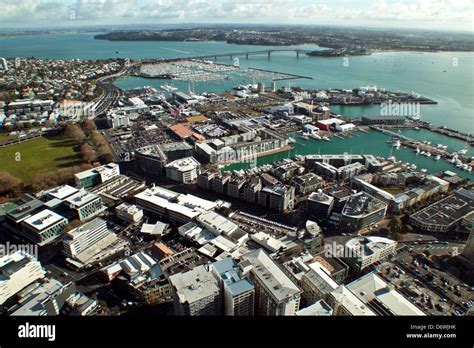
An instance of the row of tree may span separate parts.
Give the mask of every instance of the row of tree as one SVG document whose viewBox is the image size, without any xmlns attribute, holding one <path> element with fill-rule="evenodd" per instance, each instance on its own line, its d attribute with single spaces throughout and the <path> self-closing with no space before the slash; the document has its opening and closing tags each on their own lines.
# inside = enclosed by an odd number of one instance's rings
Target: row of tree
<svg viewBox="0 0 474 348">
<path fill-rule="evenodd" d="M 88 163 L 92 163 L 98 160 L 103 163 L 108 163 L 113 161 L 113 155 L 110 146 L 104 136 L 98 132 L 95 124 L 91 119 L 86 119 L 80 124 L 70 124 L 66 125 L 64 132 L 66 136 L 72 139 L 79 148 L 79 151 L 84 162 Z M 90 142 L 86 141 L 89 137 Z"/>
</svg>

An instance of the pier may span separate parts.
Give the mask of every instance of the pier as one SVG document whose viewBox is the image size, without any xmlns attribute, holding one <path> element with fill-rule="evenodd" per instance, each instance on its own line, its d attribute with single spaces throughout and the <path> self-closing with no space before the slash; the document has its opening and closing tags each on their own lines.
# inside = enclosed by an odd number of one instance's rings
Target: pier
<svg viewBox="0 0 474 348">
<path fill-rule="evenodd" d="M 454 156 L 454 154 L 448 151 L 426 143 L 420 142 L 422 141 L 415 140 L 403 135 L 389 130 L 374 126 L 370 128 L 378 131 L 390 136 L 399 138 L 402 145 L 415 149 L 418 148 L 422 151 L 428 152 L 435 156 L 438 155 L 444 158 L 450 158 Z"/>
</svg>

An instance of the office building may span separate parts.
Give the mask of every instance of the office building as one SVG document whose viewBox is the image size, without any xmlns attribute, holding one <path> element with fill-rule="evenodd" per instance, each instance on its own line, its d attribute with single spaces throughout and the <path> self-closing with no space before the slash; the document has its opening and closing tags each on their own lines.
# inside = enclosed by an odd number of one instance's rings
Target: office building
<svg viewBox="0 0 474 348">
<path fill-rule="evenodd" d="M 243 185 L 242 194 L 242 199 L 247 202 L 252 203 L 256 203 L 258 199 L 258 195 L 262 188 L 262 184 L 260 179 L 257 177 L 252 177 Z"/>
<path fill-rule="evenodd" d="M 193 157 L 188 157 L 173 161 L 165 166 L 166 173 L 166 177 L 170 179 L 181 183 L 188 184 L 192 183 L 196 181 L 200 172 L 200 163 Z"/>
<path fill-rule="evenodd" d="M 310 194 L 306 201 L 306 210 L 308 215 L 314 217 L 321 219 L 324 219 L 329 217 L 333 209 L 334 205 L 334 197 L 325 194 L 321 191 L 317 191 L 319 192 L 314 192 Z"/>
<path fill-rule="evenodd" d="M 202 213 L 217 208 L 217 203 L 210 201 L 188 194 L 181 194 L 156 186 L 140 193 L 135 196 L 136 204 L 141 207 L 144 211 L 161 218 L 164 218 L 172 222 L 182 223 L 186 223 L 194 219 Z"/>
<path fill-rule="evenodd" d="M 288 316 L 295 315 L 299 308 L 300 303 L 301 291 L 298 287 L 266 253 L 267 252 L 261 250 L 255 250 L 249 253 L 242 255 L 240 265 L 244 276 L 248 275 L 255 288 L 255 314 L 263 316 Z"/>
<path fill-rule="evenodd" d="M 198 187 L 207 190 L 211 190 L 212 188 L 212 182 L 214 178 L 218 173 L 214 171 L 207 170 L 198 175 L 197 182 Z"/>
<path fill-rule="evenodd" d="M 397 245 L 396 241 L 387 238 L 372 236 L 366 237 L 357 237 L 349 240 L 344 247 L 344 260 L 357 270 L 362 270 L 376 262 L 383 260 L 395 254 Z"/>
<path fill-rule="evenodd" d="M 474 193 L 465 189 L 460 189 L 455 193 L 421 210 L 410 216 L 410 223 L 415 227 L 427 232 L 438 232 L 445 233 L 451 230 L 462 221 L 462 219 L 471 214 L 474 210 Z"/>
<path fill-rule="evenodd" d="M 297 192 L 302 195 L 306 195 L 319 189 L 323 188 L 325 184 L 324 180 L 319 176 L 313 173 L 308 173 L 303 175 L 294 177 L 291 181 L 291 185 L 295 187 Z"/>
<path fill-rule="evenodd" d="M 331 278 L 331 277 L 319 263 L 315 262 L 309 266 L 310 270 L 304 274 L 302 276 L 298 284 L 303 291 L 302 296 L 306 304 L 313 304 L 322 299 L 325 299 L 327 294 L 336 289 L 340 285 Z"/>
<path fill-rule="evenodd" d="M 184 273 L 178 273 L 168 277 L 172 287 L 175 313 L 176 315 L 187 316 L 210 316 L 223 315 L 222 307 L 221 288 L 219 283 L 207 266 L 202 265 Z"/>
<path fill-rule="evenodd" d="M 79 192 L 65 199 L 64 202 L 68 205 L 70 209 L 75 211 L 76 217 L 81 221 L 87 220 L 92 218 L 103 212 L 106 208 L 103 204 L 101 198 L 97 195 L 89 192 L 83 189 Z"/>
<path fill-rule="evenodd" d="M 220 283 L 223 296 L 224 311 L 224 315 L 233 316 L 252 316 L 254 313 L 254 304 L 255 290 L 252 283 L 248 277 L 241 277 L 241 271 L 238 265 L 231 257 L 228 257 L 212 264 L 212 269 L 213 273 Z"/>
<path fill-rule="evenodd" d="M 66 225 L 68 220 L 62 216 L 50 210 L 46 209 L 24 220 L 21 225 L 24 236 L 32 242 L 41 246 L 49 243 L 62 234 Z"/>
<path fill-rule="evenodd" d="M 384 219 L 387 209 L 387 204 L 376 198 L 364 192 L 360 192 L 353 195 L 346 204 L 342 212 L 340 224 L 343 229 L 350 231 L 357 231 L 379 222 Z"/>
<path fill-rule="evenodd" d="M 109 164 L 98 167 L 82 172 L 78 173 L 74 175 L 76 185 L 86 188 L 94 186 L 99 184 L 104 183 L 120 175 L 120 169 L 118 164 L 114 163 Z"/>
<path fill-rule="evenodd" d="M 268 186 L 262 189 L 258 194 L 258 204 L 264 207 L 281 212 L 286 212 L 293 209 L 294 205 L 295 193 L 295 188 L 292 186 L 288 186 L 274 186 L 272 187 Z"/>
<path fill-rule="evenodd" d="M 33 256 L 19 251 L 12 254 L 4 256 L 0 258 L 0 305 L 2 305 L 24 288 L 36 281 L 44 278 L 45 273 L 40 264 Z"/>
<path fill-rule="evenodd" d="M 104 220 L 97 218 L 81 226 L 66 233 L 65 237 L 63 240 L 63 251 L 66 256 L 74 258 L 79 254 L 90 247 L 97 244 L 101 240 L 110 233 L 107 228 L 107 224 Z"/>
</svg>

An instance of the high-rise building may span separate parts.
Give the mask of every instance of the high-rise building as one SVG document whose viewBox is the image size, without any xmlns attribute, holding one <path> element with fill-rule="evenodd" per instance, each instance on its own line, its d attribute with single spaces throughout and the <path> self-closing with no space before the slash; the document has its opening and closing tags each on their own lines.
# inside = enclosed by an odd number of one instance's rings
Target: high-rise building
<svg viewBox="0 0 474 348">
<path fill-rule="evenodd" d="M 193 157 L 188 157 L 173 161 L 165 166 L 166 173 L 166 177 L 174 181 L 182 183 L 188 184 L 192 183 L 196 181 L 200 172 L 200 163 Z"/>
<path fill-rule="evenodd" d="M 217 279 L 220 281 L 223 296 L 224 312 L 225 315 L 234 316 L 252 316 L 254 312 L 254 303 L 255 289 L 248 277 L 241 277 L 240 273 L 241 273 L 239 266 L 231 257 L 227 257 L 227 258 L 212 264 L 212 270 Z"/>
<path fill-rule="evenodd" d="M 72 230 L 67 233 L 63 241 L 63 251 L 66 256 L 70 257 L 74 257 L 79 254 L 83 251 L 90 247 L 94 245 L 101 240 L 110 233 L 104 220 L 97 218 L 87 223 L 82 226 Z"/>
<path fill-rule="evenodd" d="M 258 249 L 244 255 L 241 258 L 240 266 L 242 270 L 242 275 L 248 275 L 255 288 L 255 312 L 257 315 L 270 316 L 286 316 L 295 315 L 299 308 L 300 303 L 301 291 L 298 287 L 283 271 L 262 249 Z"/>
<path fill-rule="evenodd" d="M 27 286 L 36 281 L 44 278 L 45 273 L 40 264 L 32 255 L 18 251 L 14 253 L 0 258 L 0 305 L 4 304 L 9 299 Z"/>
<path fill-rule="evenodd" d="M 275 186 L 273 187 L 266 187 L 261 190 L 258 195 L 258 204 L 267 208 L 281 212 L 284 212 L 292 209 L 294 205 L 295 192 L 295 188 L 292 186 Z"/>
<path fill-rule="evenodd" d="M 172 286 L 173 290 L 174 309 L 176 315 L 187 316 L 211 316 L 222 315 L 222 306 L 220 286 L 219 282 L 205 265 L 202 265 L 184 273 L 178 273 L 170 276 L 169 280 Z"/>
</svg>

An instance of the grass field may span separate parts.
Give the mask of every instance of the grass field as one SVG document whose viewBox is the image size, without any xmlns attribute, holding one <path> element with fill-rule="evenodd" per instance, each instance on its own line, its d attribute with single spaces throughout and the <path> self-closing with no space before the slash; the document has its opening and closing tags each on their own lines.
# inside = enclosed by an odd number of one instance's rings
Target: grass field
<svg viewBox="0 0 474 348">
<path fill-rule="evenodd" d="M 80 155 L 74 151 L 72 142 L 69 138 L 62 137 L 43 137 L 0 149 L 0 169 L 8 172 L 12 175 L 21 179 L 27 184 L 37 174 L 56 170 L 62 168 L 78 165 L 82 163 Z"/>
</svg>

